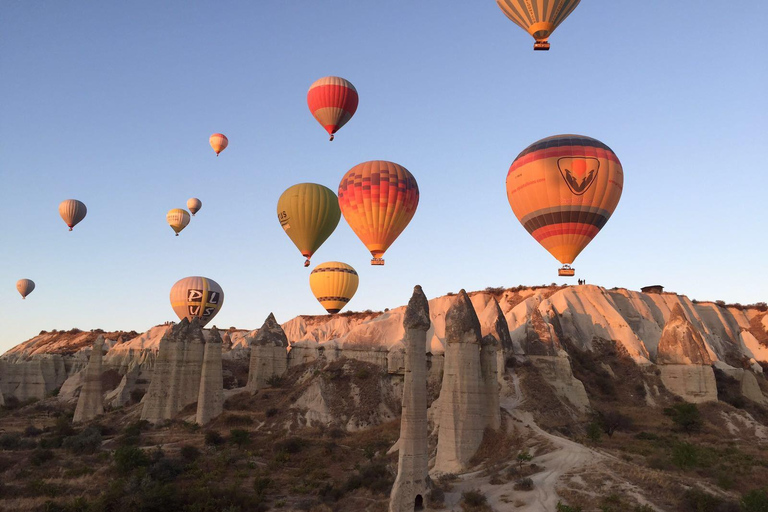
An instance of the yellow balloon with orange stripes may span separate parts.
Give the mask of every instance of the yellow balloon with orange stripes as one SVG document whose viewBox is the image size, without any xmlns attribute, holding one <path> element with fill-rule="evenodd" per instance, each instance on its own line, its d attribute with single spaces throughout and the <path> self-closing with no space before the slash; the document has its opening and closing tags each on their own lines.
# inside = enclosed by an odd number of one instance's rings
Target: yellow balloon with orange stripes
<svg viewBox="0 0 768 512">
<path fill-rule="evenodd" d="M 320 264 L 312 270 L 309 280 L 311 289 L 316 298 L 329 314 L 339 313 L 352 298 L 358 289 L 359 279 L 356 269 L 345 263 L 332 261 Z"/>
<path fill-rule="evenodd" d="M 506 187 L 508 200 L 517 218 L 527 231 L 548 251 L 565 266 L 558 271 L 560 276 L 574 276 L 574 269 L 569 266 L 605 225 L 617 206 L 623 190 L 624 175 L 621 163 L 615 153 L 606 145 L 596 139 L 579 135 L 557 135 L 537 141 L 521 152 L 512 164 L 507 174 Z"/>
<path fill-rule="evenodd" d="M 554 31 L 571 13 L 579 4 L 581 0 L 497 0 L 498 6 L 510 20 L 525 30 L 535 39 L 534 50 L 549 50 L 550 46 L 548 38 Z"/>
</svg>

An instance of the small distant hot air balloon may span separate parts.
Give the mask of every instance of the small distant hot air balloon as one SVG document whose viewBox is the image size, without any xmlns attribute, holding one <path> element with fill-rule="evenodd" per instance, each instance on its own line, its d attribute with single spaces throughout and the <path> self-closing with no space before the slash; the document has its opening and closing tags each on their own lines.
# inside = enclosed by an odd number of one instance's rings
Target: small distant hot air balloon
<svg viewBox="0 0 768 512">
<path fill-rule="evenodd" d="M 333 191 L 322 185 L 311 183 L 301 183 L 290 187 L 280 196 L 277 206 L 277 214 L 279 222 L 287 234 L 306 259 L 304 266 L 308 268 L 312 256 L 333 232 L 338 225 L 341 215 L 337 196 Z"/>
<path fill-rule="evenodd" d="M 176 236 L 179 236 L 179 233 L 189 224 L 190 220 L 190 214 L 185 210 L 176 208 L 178 209 L 170 209 L 167 214 L 167 221 L 168 223 L 176 233 Z"/>
<path fill-rule="evenodd" d="M 196 212 L 200 210 L 202 206 L 202 202 L 197 198 L 190 198 L 187 202 L 187 206 L 192 216 L 193 216 L 197 213 Z"/>
<path fill-rule="evenodd" d="M 622 194 L 624 173 L 619 159 L 609 147 L 596 139 L 579 135 L 558 135 L 543 139 L 531 145 L 520 153 L 509 169 L 506 181 L 507 197 L 514 213 L 526 230 L 548 251 L 564 265 L 558 273 L 562 276 L 573 276 L 576 272 L 569 266 L 607 222 L 614 211 Z"/>
<path fill-rule="evenodd" d="M 307 103 L 312 114 L 330 135 L 330 141 L 334 140 L 334 134 L 345 124 L 349 121 L 356 111 L 359 99 L 355 87 L 348 81 L 342 78 L 334 76 L 327 76 L 314 82 L 309 89 L 307 97 Z"/>
<path fill-rule="evenodd" d="M 170 292 L 170 300 L 172 308 L 180 320 L 185 318 L 191 321 L 195 316 L 201 319 L 204 326 L 216 315 L 223 305 L 224 297 L 222 288 L 213 280 L 205 277 L 197 276 L 191 276 L 182 279 L 175 283 Z"/>
<path fill-rule="evenodd" d="M 209 143 L 215 152 L 217 157 L 228 145 L 228 138 L 223 134 L 219 133 L 215 133 L 209 137 Z"/>
<path fill-rule="evenodd" d="M 87 213 L 87 209 L 84 203 L 78 200 L 72 199 L 67 199 L 69 200 L 62 201 L 59 206 L 59 213 L 61 217 L 65 222 L 69 228 L 69 231 L 72 231 L 74 226 L 83 220 Z"/>
<path fill-rule="evenodd" d="M 351 228 L 372 254 L 371 265 L 384 265 L 383 254 L 406 227 L 415 213 L 419 200 L 419 189 L 414 176 L 405 168 L 396 163 L 376 160 L 359 164 L 346 173 L 341 181 L 338 194 L 340 209 Z"/>
<path fill-rule="evenodd" d="M 328 313 L 333 314 L 337 313 L 346 306 L 356 292 L 359 282 L 359 277 L 354 268 L 347 264 L 333 261 L 320 264 L 312 270 L 309 280 L 312 292 Z"/>
<path fill-rule="evenodd" d="M 35 288 L 35 284 L 32 280 L 28 279 L 21 279 L 17 281 L 16 286 L 17 290 L 21 295 L 24 300 Z"/>
<path fill-rule="evenodd" d="M 535 38 L 534 50 L 549 50 L 548 38 L 554 31 L 571 13 L 579 5 L 580 0 L 497 0 L 497 4 L 508 18 Z"/>
</svg>

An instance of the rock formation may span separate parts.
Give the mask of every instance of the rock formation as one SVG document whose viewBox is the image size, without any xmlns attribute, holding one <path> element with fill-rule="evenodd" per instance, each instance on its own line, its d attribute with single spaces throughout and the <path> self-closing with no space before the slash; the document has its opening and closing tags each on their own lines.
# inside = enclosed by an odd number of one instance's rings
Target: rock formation
<svg viewBox="0 0 768 512">
<path fill-rule="evenodd" d="M 389 508 L 390 512 L 412 512 L 425 506 L 430 483 L 428 472 L 428 465 L 427 378 L 426 350 L 427 332 L 430 326 L 429 304 L 420 286 L 416 286 L 406 309 L 403 323 L 405 330 L 405 373 L 403 389 L 401 427 L 397 476 L 391 492 Z"/>
<path fill-rule="evenodd" d="M 84 371 L 85 372 L 83 384 L 74 414 L 73 422 L 83 422 L 88 421 L 104 413 L 101 381 L 104 338 L 100 334 L 95 341 L 92 349 L 88 364 Z"/>
<path fill-rule="evenodd" d="M 127 370 L 117 388 L 108 393 L 105 398 L 106 403 L 113 407 L 121 407 L 130 402 L 132 392 L 136 387 L 136 383 L 141 370 L 140 365 L 135 363 L 134 362 Z"/>
<path fill-rule="evenodd" d="M 704 341 L 701 335 L 688 320 L 681 306 L 676 303 L 671 314 L 664 327 L 658 346 L 656 360 L 657 364 L 711 365 L 712 361 L 709 355 Z"/>
<path fill-rule="evenodd" d="M 276 321 L 274 316 L 271 312 L 264 323 L 250 343 L 251 347 L 251 355 L 248 381 L 246 387 L 248 391 L 254 392 L 268 386 L 267 381 L 274 376 L 282 376 L 288 368 L 288 340 L 282 328 Z"/>
<path fill-rule="evenodd" d="M 480 357 L 481 363 L 481 373 L 484 389 L 483 394 L 485 399 L 484 410 L 486 417 L 486 426 L 495 430 L 499 429 L 501 422 L 499 392 L 500 392 L 499 385 L 497 367 L 497 355 L 498 343 L 495 337 L 489 334 L 482 338 L 481 343 Z"/>
<path fill-rule="evenodd" d="M 661 379 L 665 387 L 671 392 L 687 401 L 697 403 L 717 400 L 717 386 L 711 359 L 702 336 L 694 327 L 688 319 L 682 307 L 676 303 L 662 332 L 657 350 L 656 360 L 661 366 Z"/>
<path fill-rule="evenodd" d="M 196 424 L 205 425 L 212 419 L 220 415 L 223 410 L 223 396 L 222 351 L 222 340 L 215 325 L 211 330 L 209 339 L 205 345 L 202 373 L 199 383 L 199 394 L 197 402 Z"/>
<path fill-rule="evenodd" d="M 436 460 L 433 471 L 437 473 L 458 473 L 465 469 L 482 442 L 488 416 L 485 409 L 487 402 L 485 395 L 486 388 L 481 372 L 480 352 L 481 332 L 480 323 L 470 300 L 465 291 L 461 290 L 454 304 L 446 313 L 445 322 L 446 349 L 443 379 L 439 399 L 439 429 Z"/>
<path fill-rule="evenodd" d="M 171 367 L 170 354 L 172 350 L 175 350 L 176 342 L 171 338 L 175 338 L 178 330 L 187 320 L 183 319 L 179 325 L 165 332 L 160 342 L 150 385 L 144 398 L 141 419 L 154 423 L 167 418 L 165 414 L 167 403 L 170 395 L 169 390 L 171 383 Z"/>
<path fill-rule="evenodd" d="M 184 361 L 181 373 L 181 392 L 179 396 L 179 409 L 198 400 L 202 371 L 205 348 L 205 340 L 202 326 L 196 317 L 190 324 L 188 332 L 187 342 L 184 347 Z"/>
<path fill-rule="evenodd" d="M 0 406 L 4 406 L 5 404 L 4 398 L 1 390 L 0 393 Z"/>
</svg>

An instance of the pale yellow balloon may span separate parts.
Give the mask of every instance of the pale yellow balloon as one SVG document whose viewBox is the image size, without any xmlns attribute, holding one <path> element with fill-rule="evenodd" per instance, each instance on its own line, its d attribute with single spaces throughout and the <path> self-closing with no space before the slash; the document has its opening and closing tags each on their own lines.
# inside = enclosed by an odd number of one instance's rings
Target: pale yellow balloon
<svg viewBox="0 0 768 512">
<path fill-rule="evenodd" d="M 16 285 L 17 290 L 21 295 L 24 300 L 35 288 L 35 284 L 32 280 L 28 279 L 20 279 Z"/>
<path fill-rule="evenodd" d="M 59 208 L 59 213 L 61 217 L 65 222 L 69 228 L 69 231 L 72 231 L 74 226 L 84 219 L 87 213 L 87 209 L 84 203 L 78 200 L 73 199 L 69 199 L 60 203 Z"/>
<path fill-rule="evenodd" d="M 187 204 L 187 206 L 189 210 L 193 217 L 202 207 L 202 202 L 197 198 L 192 198 L 188 199 Z"/>
<path fill-rule="evenodd" d="M 189 224 L 190 220 L 190 214 L 186 210 L 180 209 L 171 209 L 167 214 L 167 221 L 168 223 L 176 233 L 176 236 Z"/>
<path fill-rule="evenodd" d="M 216 315 L 223 305 L 224 295 L 221 286 L 211 279 L 200 276 L 190 276 L 177 281 L 170 290 L 170 304 L 180 320 L 185 318 L 190 321 L 196 317 L 201 319 L 204 326 Z"/>
</svg>

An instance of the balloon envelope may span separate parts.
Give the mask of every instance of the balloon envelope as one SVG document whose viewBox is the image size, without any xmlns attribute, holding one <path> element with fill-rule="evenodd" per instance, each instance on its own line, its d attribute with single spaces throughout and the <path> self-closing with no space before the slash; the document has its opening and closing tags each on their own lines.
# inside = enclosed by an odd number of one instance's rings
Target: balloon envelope
<svg viewBox="0 0 768 512">
<path fill-rule="evenodd" d="M 180 280 L 173 285 L 170 292 L 170 300 L 172 308 L 180 320 L 185 318 L 191 321 L 195 317 L 202 319 L 202 325 L 208 324 L 223 306 L 224 296 L 222 288 L 213 280 L 205 277 L 197 276 L 190 276 Z"/>
<path fill-rule="evenodd" d="M 202 202 L 197 198 L 190 198 L 187 202 L 187 206 L 189 210 L 193 217 L 202 207 Z"/>
<path fill-rule="evenodd" d="M 311 183 L 301 183 L 290 187 L 280 196 L 277 206 L 277 215 L 280 223 L 286 233 L 306 259 L 305 266 L 309 266 L 310 258 L 332 233 L 338 225 L 341 215 L 337 196 L 333 191 L 322 185 Z"/>
<path fill-rule="evenodd" d="M 382 255 L 406 227 L 415 213 L 419 200 L 419 190 L 415 178 L 406 168 L 393 162 L 376 160 L 359 164 L 346 173 L 339 186 L 338 196 L 341 210 L 347 222 L 374 257 L 371 264 L 383 264 Z"/>
<path fill-rule="evenodd" d="M 180 209 L 171 209 L 167 214 L 166 218 L 168 223 L 176 233 L 176 236 L 189 224 L 190 220 L 190 214 L 186 210 Z"/>
<path fill-rule="evenodd" d="M 511 207 L 517 218 L 529 233 L 560 262 L 567 265 L 571 263 L 607 222 L 618 204 L 623 188 L 623 170 L 619 159 L 609 147 L 594 138 L 577 135 L 557 135 L 537 141 L 521 152 L 510 167 L 506 181 L 507 196 Z"/>
<path fill-rule="evenodd" d="M 334 134 L 345 124 L 349 121 L 356 111 L 359 99 L 355 87 L 348 81 L 340 77 L 328 76 L 315 81 L 309 89 L 307 97 L 308 106 L 313 116 L 330 135 L 330 140 L 334 140 Z"/>
<path fill-rule="evenodd" d="M 310 288 L 317 299 L 329 314 L 334 314 L 344 308 L 354 295 L 358 287 L 359 279 L 357 272 L 348 264 L 333 261 L 320 264 L 311 271 L 310 278 Z"/>
<path fill-rule="evenodd" d="M 217 156 L 228 146 L 228 138 L 223 134 L 219 133 L 215 133 L 209 137 L 209 142 Z"/>
<path fill-rule="evenodd" d="M 21 295 L 24 300 L 35 288 L 35 284 L 32 280 L 28 279 L 21 279 L 17 281 L 16 286 L 17 290 Z"/>
<path fill-rule="evenodd" d="M 59 208 L 59 213 L 61 217 L 65 222 L 69 228 L 72 232 L 73 227 L 83 220 L 87 213 L 87 209 L 84 203 L 78 200 L 73 199 L 69 199 L 60 203 Z"/>
<path fill-rule="evenodd" d="M 552 33 L 570 14 L 578 5 L 581 0 L 497 0 L 497 4 L 508 18 L 529 33 L 537 41 L 533 48 L 545 50 L 549 49 L 548 38 Z"/>
</svg>

